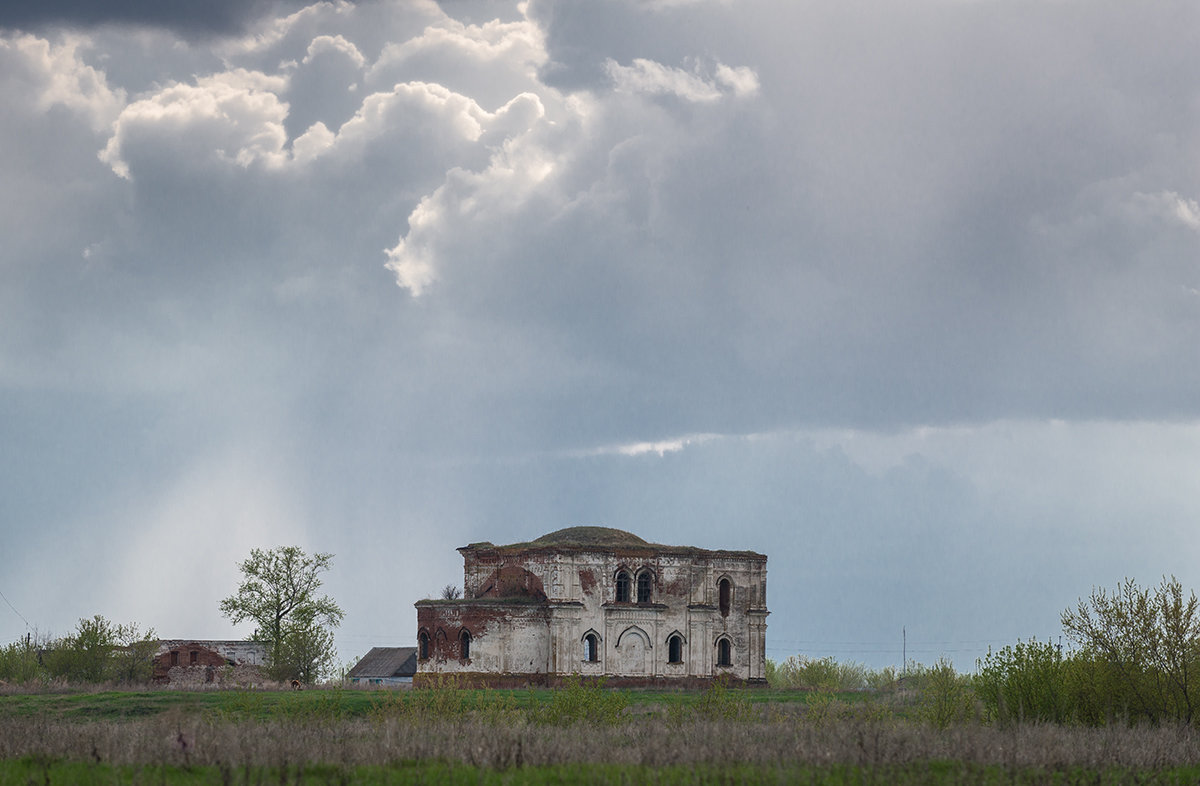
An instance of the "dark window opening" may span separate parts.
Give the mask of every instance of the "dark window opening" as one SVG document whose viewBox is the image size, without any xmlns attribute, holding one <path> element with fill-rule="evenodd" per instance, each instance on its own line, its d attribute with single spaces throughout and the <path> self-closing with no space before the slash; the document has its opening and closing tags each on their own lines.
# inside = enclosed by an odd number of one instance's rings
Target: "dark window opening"
<svg viewBox="0 0 1200 786">
<path fill-rule="evenodd" d="M 191 665 L 196 665 L 198 662 L 198 651 L 190 651 L 189 657 L 189 661 Z"/>
<path fill-rule="evenodd" d="M 422 631 L 419 635 L 418 639 L 419 641 L 419 658 L 423 660 L 429 658 L 429 637 L 427 633 Z"/>
<path fill-rule="evenodd" d="M 460 658 L 466 660 L 470 658 L 470 654 L 471 636 L 468 631 L 463 630 L 460 635 Z"/>
<path fill-rule="evenodd" d="M 668 638 L 668 662 L 673 664 L 682 663 L 682 637 L 677 634 L 674 634 Z"/>
<path fill-rule="evenodd" d="M 616 602 L 629 602 L 630 598 L 630 578 L 628 573 L 624 571 L 619 571 L 616 577 Z"/>
<path fill-rule="evenodd" d="M 637 582 L 637 603 L 649 603 L 651 598 L 652 574 L 648 571 L 644 571 L 638 575 Z"/>
<path fill-rule="evenodd" d="M 584 638 L 584 660 L 590 662 L 598 662 L 598 637 L 593 633 L 589 633 Z"/>
<path fill-rule="evenodd" d="M 722 578 L 719 583 L 719 607 L 721 616 L 728 616 L 730 611 L 731 604 L 732 588 L 730 580 L 726 578 Z"/>
<path fill-rule="evenodd" d="M 732 666 L 731 651 L 731 645 L 728 639 L 722 639 L 718 641 L 717 652 L 717 666 Z"/>
<path fill-rule="evenodd" d="M 179 665 L 179 651 L 173 651 L 169 654 L 171 655 L 170 661 L 173 668 Z"/>
</svg>

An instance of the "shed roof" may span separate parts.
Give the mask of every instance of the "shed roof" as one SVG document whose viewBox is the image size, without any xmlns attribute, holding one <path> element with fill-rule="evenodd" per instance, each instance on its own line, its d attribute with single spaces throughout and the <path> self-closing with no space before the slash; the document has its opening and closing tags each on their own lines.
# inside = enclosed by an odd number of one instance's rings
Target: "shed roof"
<svg viewBox="0 0 1200 786">
<path fill-rule="evenodd" d="M 374 647 L 346 674 L 350 678 L 378 678 L 407 677 L 415 675 L 417 663 L 417 647 Z"/>
</svg>

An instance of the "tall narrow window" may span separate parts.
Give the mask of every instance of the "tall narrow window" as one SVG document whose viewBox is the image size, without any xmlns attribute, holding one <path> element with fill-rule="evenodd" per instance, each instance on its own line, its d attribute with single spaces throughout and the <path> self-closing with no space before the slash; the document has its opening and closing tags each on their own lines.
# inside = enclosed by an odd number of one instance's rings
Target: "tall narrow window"
<svg viewBox="0 0 1200 786">
<path fill-rule="evenodd" d="M 179 651 L 171 651 L 171 666 L 175 667 L 179 665 Z"/>
<path fill-rule="evenodd" d="M 719 583 L 718 587 L 719 605 L 720 614 L 723 616 L 728 616 L 730 612 L 732 591 L 732 586 L 729 578 L 722 578 Z"/>
<path fill-rule="evenodd" d="M 678 634 L 672 634 L 668 639 L 668 662 L 674 664 L 682 663 L 683 645 L 682 637 Z"/>
<path fill-rule="evenodd" d="M 723 638 L 718 641 L 717 648 L 717 666 L 732 666 L 731 649 L 731 645 L 729 640 Z"/>
<path fill-rule="evenodd" d="M 598 638 L 596 634 L 592 633 L 588 633 L 584 638 L 584 660 L 590 662 L 598 662 Z"/>
<path fill-rule="evenodd" d="M 616 578 L 616 602 L 630 602 L 630 576 L 626 571 L 622 570 L 617 573 Z"/>
<path fill-rule="evenodd" d="M 423 631 L 419 633 L 418 641 L 419 643 L 419 650 L 418 655 L 420 659 L 424 660 L 429 658 L 429 636 L 427 632 Z"/>
<path fill-rule="evenodd" d="M 198 662 L 198 652 L 193 650 L 189 654 L 189 661 L 190 665 L 196 665 Z"/>
<path fill-rule="evenodd" d="M 644 570 L 637 576 L 637 603 L 647 603 L 651 602 L 652 573 L 648 570 Z"/>
<path fill-rule="evenodd" d="M 470 658 L 471 635 L 467 630 L 463 630 L 460 634 L 460 657 L 462 660 L 466 660 Z"/>
</svg>

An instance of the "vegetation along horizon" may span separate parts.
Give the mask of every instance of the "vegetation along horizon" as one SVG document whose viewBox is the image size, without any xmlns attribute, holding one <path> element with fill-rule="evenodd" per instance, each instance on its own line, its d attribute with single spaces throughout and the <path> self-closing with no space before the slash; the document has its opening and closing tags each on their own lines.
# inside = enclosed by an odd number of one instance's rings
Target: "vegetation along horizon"
<svg viewBox="0 0 1200 786">
<path fill-rule="evenodd" d="M 971 673 L 959 673 L 947 662 L 878 669 L 830 658 L 792 657 L 768 664 L 768 688 L 744 689 L 720 681 L 703 691 L 610 689 L 600 680 L 575 679 L 558 689 L 495 690 L 468 688 L 448 676 L 422 688 L 350 686 L 333 663 L 328 630 L 342 619 L 340 607 L 316 591 L 333 555 L 308 556 L 291 548 L 255 553 L 241 566 L 246 581 L 221 606 L 229 615 L 266 620 L 269 683 L 256 687 L 154 688 L 149 683 L 155 633 L 93 617 L 59 640 L 36 640 L 31 636 L 0 648 L 0 783 L 597 783 L 1013 783 L 1200 783 L 1200 603 L 1172 577 L 1146 588 L 1130 579 L 1112 590 L 1098 589 L 1061 614 L 1067 648 L 1030 638 L 988 653 Z M 281 606 L 262 605 L 277 589 L 272 582 L 304 588 Z M 282 689 L 296 674 L 307 677 L 305 691 Z"/>
</svg>

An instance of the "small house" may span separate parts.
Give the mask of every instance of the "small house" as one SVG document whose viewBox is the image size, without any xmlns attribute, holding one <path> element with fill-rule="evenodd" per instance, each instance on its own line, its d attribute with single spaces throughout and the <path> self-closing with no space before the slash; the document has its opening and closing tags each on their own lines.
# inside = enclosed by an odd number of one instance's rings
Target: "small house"
<svg viewBox="0 0 1200 786">
<path fill-rule="evenodd" d="M 373 647 L 347 674 L 348 681 L 355 684 L 361 683 L 385 685 L 390 684 L 407 684 L 412 682 L 417 669 L 417 647 Z"/>
</svg>

